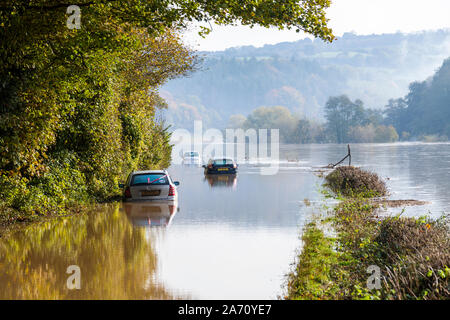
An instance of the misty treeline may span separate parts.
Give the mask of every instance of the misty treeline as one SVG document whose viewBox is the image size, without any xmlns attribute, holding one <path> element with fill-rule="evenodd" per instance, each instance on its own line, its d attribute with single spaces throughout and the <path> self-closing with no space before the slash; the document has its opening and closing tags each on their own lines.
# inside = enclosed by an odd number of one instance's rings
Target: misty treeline
<svg viewBox="0 0 450 320">
<path fill-rule="evenodd" d="M 384 125 L 383 113 L 377 110 L 364 108 L 362 100 L 351 101 L 345 94 L 344 96 L 330 97 L 326 105 L 326 112 L 327 122 L 320 122 L 306 119 L 294 114 L 287 108 L 282 106 L 268 107 L 260 107 L 256 109 L 247 117 L 240 115 L 234 115 L 230 117 L 229 126 L 233 128 L 241 128 L 245 130 L 255 128 L 279 129 L 280 138 L 281 142 L 288 143 L 342 143 L 355 142 L 359 143 L 388 142 L 393 142 L 398 141 L 399 137 L 395 129 L 391 126 Z"/>
<path fill-rule="evenodd" d="M 189 74 L 197 66 L 198 56 L 182 43 L 179 35 L 191 21 L 215 22 L 219 24 L 230 24 L 238 21 L 244 25 L 257 25 L 302 30 L 327 42 L 335 39 L 327 24 L 324 10 L 330 6 L 329 0 L 256 2 L 247 0 L 207 1 L 174 0 L 169 1 L 114 0 L 80 0 L 68 3 L 62 0 L 40 0 L 28 1 L 2 0 L 0 9 L 0 224 L 31 219 L 50 213 L 63 213 L 74 204 L 106 200 L 121 193 L 117 182 L 123 181 L 131 170 L 169 167 L 171 157 L 170 134 L 164 122 L 158 120 L 157 114 L 166 104 L 157 91 L 168 80 Z M 204 34 L 211 30 L 203 26 L 199 31 Z"/>
<path fill-rule="evenodd" d="M 250 46 L 228 49 L 222 52 L 211 52 L 199 53 L 206 58 L 202 69 L 188 78 L 176 79 L 167 83 L 161 92 L 168 103 L 167 120 L 177 127 L 190 129 L 194 120 L 201 119 L 206 127 L 224 127 L 232 114 L 241 114 L 247 115 L 260 106 L 284 106 L 308 119 L 323 120 L 325 113 L 324 107 L 329 97 L 347 94 L 352 100 L 361 99 L 367 108 L 381 109 L 390 98 L 402 97 L 407 92 L 410 82 L 424 79 L 433 74 L 446 58 L 450 56 L 450 31 L 441 30 L 409 34 L 358 35 L 352 34 L 345 34 L 330 44 L 317 40 L 306 39 L 295 42 L 286 42 L 257 48 Z"/>
<path fill-rule="evenodd" d="M 251 114 L 246 117 L 240 114 L 231 116 L 228 125 L 233 128 L 256 128 L 279 129 L 281 141 L 287 143 L 382 143 L 416 140 L 428 142 L 447 141 L 450 134 L 450 59 L 447 59 L 432 77 L 425 81 L 410 83 L 409 92 L 404 98 L 391 99 L 384 108 L 377 109 L 365 108 L 363 101 L 358 99 L 353 101 L 346 95 L 330 97 L 325 105 L 325 121 L 316 121 L 305 118 L 290 111 L 287 107 L 281 106 L 256 108 Z"/>
</svg>

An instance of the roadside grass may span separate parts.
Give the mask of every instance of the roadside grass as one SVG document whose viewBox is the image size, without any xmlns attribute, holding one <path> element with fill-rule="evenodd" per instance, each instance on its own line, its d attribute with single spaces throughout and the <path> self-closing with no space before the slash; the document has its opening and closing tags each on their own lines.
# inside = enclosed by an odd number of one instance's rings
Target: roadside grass
<svg viewBox="0 0 450 320">
<path fill-rule="evenodd" d="M 329 298 L 335 297 L 335 287 L 332 275 L 333 270 L 338 263 L 338 253 L 333 249 L 334 239 L 325 237 L 324 233 L 321 229 L 317 227 L 316 223 L 310 223 L 305 227 L 302 237 L 303 244 L 303 249 L 299 257 L 299 262 L 294 269 L 288 276 L 287 282 L 288 294 L 286 298 L 290 299 L 311 300 Z"/>
<path fill-rule="evenodd" d="M 303 248 L 297 259 L 294 269 L 287 275 L 285 299 L 299 300 L 310 299 L 345 300 L 349 299 L 390 300 L 427 300 L 450 299 L 450 233 L 448 215 L 436 221 L 427 217 L 413 218 L 398 216 L 383 218 L 378 216 L 379 204 L 373 202 L 367 195 L 374 190 L 365 190 L 360 194 L 352 192 L 350 197 L 339 198 L 339 204 L 329 212 L 326 218 L 318 219 L 304 227 L 302 238 Z M 367 269 L 372 265 L 380 268 L 380 288 L 370 290 L 368 284 L 370 274 Z M 323 231 L 330 226 L 334 228 L 336 235 L 328 238 Z"/>
</svg>

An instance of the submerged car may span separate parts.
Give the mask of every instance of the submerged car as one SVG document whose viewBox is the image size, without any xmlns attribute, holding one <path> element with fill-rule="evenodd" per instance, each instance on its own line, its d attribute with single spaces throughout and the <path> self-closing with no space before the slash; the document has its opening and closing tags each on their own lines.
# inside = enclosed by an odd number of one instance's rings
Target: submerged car
<svg viewBox="0 0 450 320">
<path fill-rule="evenodd" d="M 195 151 L 190 151 L 192 152 L 185 152 L 183 156 L 183 165 L 200 165 L 201 163 L 201 159 L 199 153 Z"/>
<path fill-rule="evenodd" d="M 208 163 L 208 164 L 203 166 L 205 175 L 206 174 L 233 174 L 237 173 L 237 170 L 238 166 L 234 160 L 225 158 L 222 158 L 218 159 L 210 159 Z"/>
<path fill-rule="evenodd" d="M 135 171 L 130 174 L 125 184 L 119 184 L 119 187 L 123 188 L 124 191 L 123 196 L 125 201 L 161 200 L 172 201 L 177 200 L 177 187 L 180 183 L 177 181 L 173 181 L 166 170 L 151 170 L 147 171 Z"/>
</svg>

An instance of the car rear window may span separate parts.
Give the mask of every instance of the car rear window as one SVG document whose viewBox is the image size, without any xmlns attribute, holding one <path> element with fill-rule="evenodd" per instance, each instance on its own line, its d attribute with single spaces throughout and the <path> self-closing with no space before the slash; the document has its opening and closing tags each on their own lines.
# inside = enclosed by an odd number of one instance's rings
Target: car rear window
<svg viewBox="0 0 450 320">
<path fill-rule="evenodd" d="M 133 176 L 130 184 L 131 186 L 138 185 L 149 185 L 147 184 L 156 185 L 165 185 L 169 184 L 167 176 L 163 174 L 139 174 Z"/>
<path fill-rule="evenodd" d="M 233 164 L 233 160 L 229 159 L 217 159 L 213 161 L 214 165 L 231 165 Z"/>
</svg>

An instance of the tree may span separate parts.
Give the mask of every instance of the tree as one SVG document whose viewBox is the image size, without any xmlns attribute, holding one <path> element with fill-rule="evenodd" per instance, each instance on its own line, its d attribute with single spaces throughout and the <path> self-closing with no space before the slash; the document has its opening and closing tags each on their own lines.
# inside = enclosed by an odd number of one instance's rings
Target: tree
<svg viewBox="0 0 450 320">
<path fill-rule="evenodd" d="M 3 84 L 0 88 L 0 200 L 0 207 L 9 207 L 27 213 L 56 211 L 60 212 L 70 204 L 76 201 L 102 200 L 115 195 L 119 192 L 117 185 L 130 171 L 140 168 L 165 168 L 170 164 L 171 148 L 169 141 L 170 135 L 164 123 L 155 118 L 156 109 L 164 108 L 164 103 L 157 93 L 157 88 L 169 79 L 187 74 L 196 66 L 196 55 L 182 44 L 178 35 L 169 29 L 157 36 L 151 35 L 143 28 L 134 28 L 130 26 L 126 31 L 118 28 L 113 39 L 118 42 L 115 47 L 101 47 L 86 30 L 67 31 L 62 29 L 51 35 L 36 36 L 33 45 L 20 42 L 2 43 L 0 74 Z M 14 33 L 14 29 L 0 28 L 0 34 Z M 9 54 L 13 47 L 18 49 L 18 56 Z M 17 21 L 18 32 L 26 29 Z M 26 57 L 20 58 L 22 48 L 27 52 Z M 46 36 L 52 40 L 47 43 L 43 40 Z"/>
<path fill-rule="evenodd" d="M 385 108 L 384 114 L 386 118 L 385 120 L 385 124 L 394 126 L 398 131 L 402 132 L 405 128 L 404 124 L 405 122 L 407 103 L 402 97 L 398 99 L 390 99 L 387 106 Z"/>
<path fill-rule="evenodd" d="M 243 128 L 245 123 L 247 119 L 244 115 L 238 114 L 231 116 L 228 122 L 228 127 L 234 129 Z"/>
<path fill-rule="evenodd" d="M 386 123 L 391 124 L 396 128 L 398 132 L 409 132 L 415 138 L 426 135 L 444 136 L 450 136 L 450 101 L 450 59 L 447 59 L 433 77 L 423 82 L 414 82 L 410 84 L 408 93 L 404 99 L 390 100 L 386 110 Z"/>
<path fill-rule="evenodd" d="M 235 24 L 238 20 L 242 25 L 286 28 L 309 33 L 326 41 L 332 41 L 334 37 L 331 30 L 327 25 L 328 21 L 325 10 L 331 6 L 331 0 L 286 0 L 282 1 L 222 0 L 211 1 L 207 0 L 192 1 L 188 0 L 175 0 L 171 1 L 163 0 L 150 1 L 132 0 L 78 0 L 70 2 L 70 5 L 78 5 L 82 10 L 83 19 L 88 27 L 110 27 L 116 23 L 128 23 L 137 27 L 146 27 L 150 33 L 155 32 L 159 33 L 168 27 L 175 28 L 184 28 L 191 21 L 215 22 L 219 24 Z M 43 19 L 47 22 L 65 19 L 64 14 L 69 4 L 63 0 L 49 0 L 25 1 L 5 0 L 0 7 L 0 16 L 3 26 L 8 26 L 10 22 L 21 18 L 25 14 L 30 16 L 34 15 L 36 20 Z M 207 33 L 211 30 L 204 26 L 202 33 Z M 53 27 L 50 22 L 46 27 Z M 106 25 L 111 22 L 111 26 Z"/>
<path fill-rule="evenodd" d="M 292 115 L 289 109 L 280 105 L 275 107 L 260 107 L 254 110 L 247 118 L 244 124 L 244 128 L 247 129 L 251 128 L 258 129 L 278 129 L 280 133 L 280 137 L 281 141 L 288 143 L 294 142 L 293 139 L 293 133 L 296 127 L 298 119 Z"/>
<path fill-rule="evenodd" d="M 380 126 L 376 127 L 375 132 L 374 142 L 379 143 L 389 143 L 398 141 L 399 137 L 398 133 L 397 132 L 393 126 Z"/>
<path fill-rule="evenodd" d="M 377 126 L 382 124 L 384 120 L 383 113 L 384 115 L 383 110 L 377 109 L 365 109 L 364 111 L 364 115 L 363 124 L 367 125 L 370 124 Z"/>
<path fill-rule="evenodd" d="M 327 120 L 327 126 L 330 132 L 334 136 L 336 143 L 344 143 L 348 142 L 350 128 L 356 126 L 360 125 L 365 121 L 363 102 L 360 100 L 351 101 L 346 95 L 335 97 L 330 97 L 325 106 L 325 116 Z"/>
<path fill-rule="evenodd" d="M 294 133 L 295 137 L 296 143 L 306 144 L 314 142 L 313 141 L 312 132 L 312 128 L 310 123 L 308 120 L 304 119 L 300 119 L 297 124 L 297 126 Z"/>
</svg>

